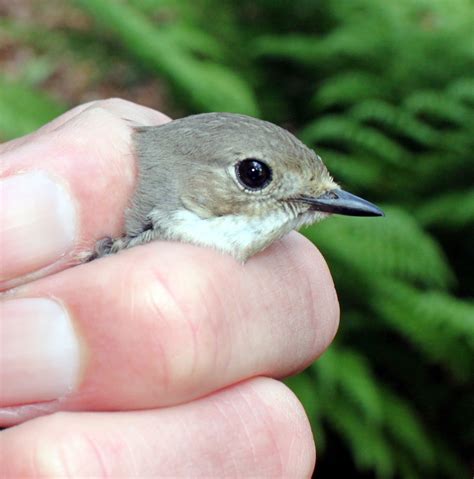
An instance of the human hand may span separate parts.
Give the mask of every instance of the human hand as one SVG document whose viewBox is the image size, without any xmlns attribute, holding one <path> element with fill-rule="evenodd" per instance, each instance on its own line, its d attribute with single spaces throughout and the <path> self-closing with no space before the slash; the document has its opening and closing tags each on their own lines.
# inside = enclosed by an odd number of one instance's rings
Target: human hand
<svg viewBox="0 0 474 479">
<path fill-rule="evenodd" d="M 29 136 L 0 146 L 0 237 L 2 297 L 0 323 L 0 426 L 15 426 L 0 432 L 0 471 L 3 477 L 101 477 L 200 476 L 231 477 L 265 476 L 310 477 L 314 466 L 314 445 L 310 427 L 300 404 L 289 390 L 275 379 L 300 371 L 325 350 L 336 332 L 339 311 L 332 280 L 322 257 L 310 243 L 295 232 L 242 265 L 213 250 L 177 243 L 155 242 L 76 267 L 79 257 L 104 236 L 119 236 L 123 227 L 123 213 L 134 188 L 136 169 L 131 144 L 131 123 L 159 124 L 169 120 L 160 113 L 119 99 L 81 105 Z"/>
</svg>

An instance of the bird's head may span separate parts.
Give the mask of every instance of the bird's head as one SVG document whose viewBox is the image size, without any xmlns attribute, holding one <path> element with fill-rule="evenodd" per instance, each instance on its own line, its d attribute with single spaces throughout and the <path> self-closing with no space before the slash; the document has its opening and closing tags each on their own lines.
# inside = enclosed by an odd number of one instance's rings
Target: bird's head
<svg viewBox="0 0 474 479">
<path fill-rule="evenodd" d="M 243 260 L 295 228 L 317 221 L 332 213 L 360 216 L 378 216 L 384 214 L 374 205 L 342 190 L 334 181 L 319 156 L 286 130 L 268 122 L 241 115 L 222 113 L 211 113 L 192 116 L 158 127 L 141 129 L 138 148 L 142 168 L 155 163 L 162 171 L 157 186 L 163 194 L 173 196 L 173 201 L 156 206 L 155 219 L 166 223 L 170 238 L 211 246 L 226 251 Z M 172 165 L 167 158 L 173 158 Z M 153 154 L 155 159 L 147 157 Z"/>
</svg>

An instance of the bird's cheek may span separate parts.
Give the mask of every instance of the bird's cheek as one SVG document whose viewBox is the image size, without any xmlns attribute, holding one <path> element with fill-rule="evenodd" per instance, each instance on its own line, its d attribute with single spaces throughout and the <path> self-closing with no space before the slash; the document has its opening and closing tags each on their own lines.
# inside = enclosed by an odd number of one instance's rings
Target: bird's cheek
<svg viewBox="0 0 474 479">
<path fill-rule="evenodd" d="M 201 201 L 206 198 L 197 198 L 190 195 L 181 196 L 181 200 L 185 208 L 198 216 L 203 219 L 210 218 L 214 216 L 213 212 L 209 208 L 205 201 Z"/>
<path fill-rule="evenodd" d="M 208 186 L 208 188 L 199 190 L 191 188 L 185 194 L 181 196 L 181 201 L 186 208 L 196 214 L 203 219 L 207 218 L 218 217 L 236 213 L 239 207 L 231 196 L 225 194 L 221 189 Z"/>
</svg>

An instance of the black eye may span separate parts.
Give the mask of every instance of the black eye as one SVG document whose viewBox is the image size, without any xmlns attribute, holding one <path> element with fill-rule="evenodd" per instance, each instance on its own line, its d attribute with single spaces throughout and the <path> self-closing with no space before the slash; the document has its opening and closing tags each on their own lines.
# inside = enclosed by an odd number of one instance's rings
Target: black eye
<svg viewBox="0 0 474 479">
<path fill-rule="evenodd" d="M 245 187 L 252 189 L 261 189 L 268 185 L 271 180 L 272 174 L 271 170 L 268 165 L 261 161 L 254 159 L 246 159 L 236 164 L 236 173 L 239 180 Z"/>
</svg>

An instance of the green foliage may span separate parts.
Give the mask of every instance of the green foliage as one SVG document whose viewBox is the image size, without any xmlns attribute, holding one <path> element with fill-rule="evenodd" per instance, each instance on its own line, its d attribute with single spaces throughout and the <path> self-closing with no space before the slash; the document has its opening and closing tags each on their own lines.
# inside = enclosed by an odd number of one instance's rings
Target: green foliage
<svg viewBox="0 0 474 479">
<path fill-rule="evenodd" d="M 311 419 L 319 431 L 327 422 L 346 442 L 359 469 L 372 469 L 378 477 L 461 477 L 466 473 L 451 444 L 442 437 L 445 425 L 435 412 L 454 407 L 457 390 L 462 390 L 474 376 L 474 302 L 458 297 L 472 281 L 471 271 L 457 265 L 472 258 L 473 230 L 474 136 L 474 51 L 465 47 L 474 40 L 467 21 L 474 13 L 467 2 L 456 2 L 458 10 L 446 2 L 405 1 L 389 4 L 363 0 L 354 2 L 327 2 L 325 12 L 330 29 L 320 35 L 265 35 L 255 41 L 257 54 L 269 64 L 284 59 L 303 68 L 304 74 L 317 85 L 309 107 L 303 102 L 295 107 L 307 120 L 299 132 L 302 139 L 315 147 L 341 184 L 385 203 L 386 218 L 379 220 L 334 218 L 304 231 L 322 250 L 333 271 L 343 307 L 343 327 L 338 339 L 340 348 L 333 348 L 306 373 L 313 383 L 314 400 L 319 402 L 319 414 Z M 405 356 L 423 365 L 423 370 L 403 375 L 391 364 Z M 388 340 L 390 354 L 373 343 Z M 438 387 L 443 389 L 443 399 L 426 391 Z M 442 375 L 441 384 L 433 384 L 432 372 Z M 341 349 L 344 344 L 360 345 L 362 349 Z M 461 229 L 462 239 L 452 237 Z M 312 402 L 302 395 L 305 405 Z"/>
<path fill-rule="evenodd" d="M 24 66 L 20 82 L 0 80 L 0 136 L 7 138 L 28 132 L 61 112 L 63 107 L 35 89 L 52 68 L 58 49 L 94 60 L 100 73 L 120 58 L 137 76 L 160 75 L 174 90 L 176 103 L 187 111 L 239 111 L 290 125 L 304 141 L 317 150 L 341 186 L 382 204 L 387 216 L 381 219 L 333 218 L 303 231 L 325 254 L 335 280 L 342 308 L 342 323 L 335 345 L 305 372 L 287 380 L 306 408 L 318 440 L 319 463 L 331 465 L 331 476 L 355 477 L 353 466 L 365 477 L 406 478 L 467 477 L 466 466 L 472 446 L 472 422 L 466 417 L 473 401 L 471 385 L 474 374 L 474 278 L 471 271 L 474 263 L 474 89 L 473 8 L 471 0 L 401 0 L 393 3 L 370 0 L 301 2 L 260 0 L 178 2 L 171 0 L 77 0 L 69 2 L 87 14 L 97 28 L 79 32 L 55 31 L 10 20 L 0 23 L 3 32 L 41 50 L 41 55 Z"/>
<path fill-rule="evenodd" d="M 229 111 L 257 115 L 258 111 L 253 92 L 241 78 L 227 67 L 215 62 L 197 58 L 194 53 L 204 53 L 214 56 L 219 52 L 219 45 L 217 40 L 194 29 L 183 28 L 179 25 L 163 29 L 159 29 L 142 14 L 131 6 L 121 2 L 104 2 L 100 0 L 76 0 L 84 8 L 126 48 L 139 64 L 153 72 L 164 74 L 182 91 L 188 96 L 190 103 L 199 108 L 214 111 Z"/>
<path fill-rule="evenodd" d="M 65 109 L 61 104 L 50 97 L 35 90 L 25 83 L 11 82 L 0 76 L 0 140 L 3 138 L 10 138 L 24 135 L 40 127 L 62 113 Z"/>
<path fill-rule="evenodd" d="M 301 133 L 301 137 L 305 142 L 313 144 L 335 144 L 339 145 L 343 144 L 352 147 L 356 150 L 364 150 L 368 155 L 373 156 L 390 164 L 399 164 L 405 161 L 406 157 L 406 151 L 396 142 L 374 128 L 360 124 L 356 119 L 339 115 L 329 115 L 310 123 Z"/>
<path fill-rule="evenodd" d="M 417 215 L 422 224 L 429 226 L 434 225 L 445 228 L 457 228 L 474 223 L 474 189 L 464 190 L 452 193 L 446 193 L 423 204 L 417 211 Z"/>
<path fill-rule="evenodd" d="M 371 99 L 383 96 L 384 92 L 386 91 L 386 87 L 383 83 L 383 78 L 378 77 L 370 73 L 355 71 L 349 71 L 337 75 L 322 83 L 313 98 L 313 102 L 316 108 L 323 110 L 339 106 L 348 106 L 358 102 L 364 99 Z"/>
<path fill-rule="evenodd" d="M 346 269 L 353 270 L 355 274 L 378 281 L 383 277 L 395 278 L 428 287 L 445 288 L 453 282 L 453 275 L 439 245 L 424 231 L 410 214 L 402 210 L 386 207 L 385 212 L 387 216 L 379 221 L 368 218 L 349 218 L 342 220 L 332 218 L 319 225 L 308 228 L 305 232 L 324 252 L 327 256 L 334 259 Z"/>
<path fill-rule="evenodd" d="M 313 422 L 318 424 L 318 429 L 322 429 L 321 421 L 327 423 L 352 445 L 355 463 L 362 468 L 374 468 L 378 477 L 391 477 L 395 472 L 398 464 L 403 463 L 407 473 L 414 477 L 417 465 L 422 464 L 435 464 L 435 451 L 428 433 L 408 403 L 385 387 L 379 384 L 368 360 L 355 351 L 347 348 L 332 347 L 322 359 L 314 364 L 304 377 L 307 382 L 305 390 L 314 387 L 318 392 L 317 397 L 310 398 L 300 397 L 311 411 L 316 400 L 319 405 L 319 415 L 310 415 Z"/>
<path fill-rule="evenodd" d="M 371 305 L 380 318 L 385 321 L 401 335 L 406 336 L 407 341 L 412 342 L 429 361 L 437 362 L 458 377 L 460 381 L 468 381 L 474 376 L 474 364 L 472 352 L 474 348 L 474 303 L 453 299 L 450 295 L 437 291 L 421 292 L 400 282 L 390 281 L 380 281 L 374 289 L 374 298 Z"/>
</svg>

